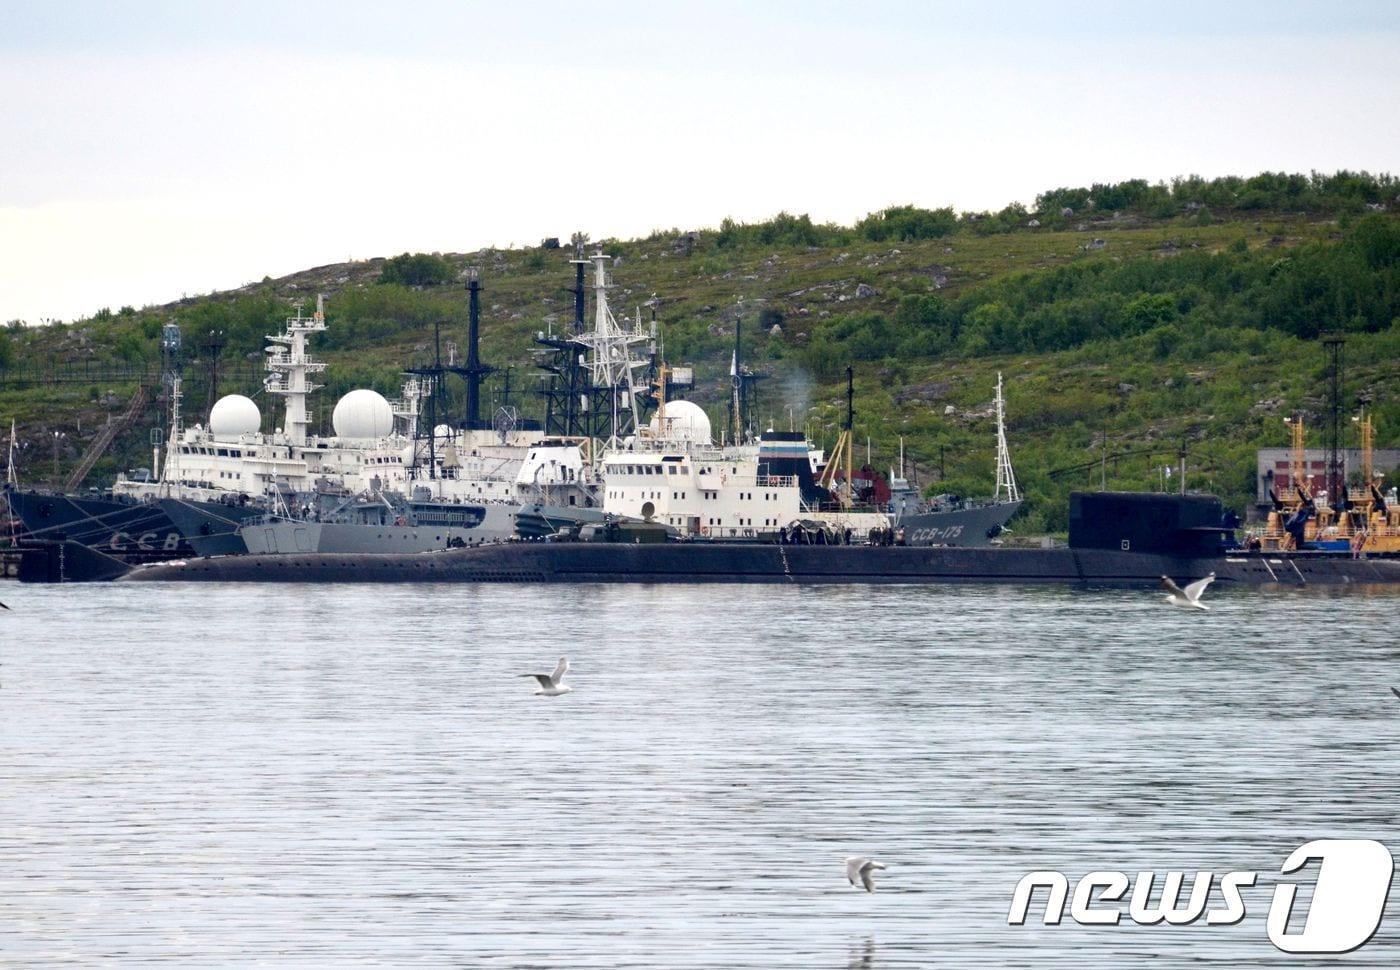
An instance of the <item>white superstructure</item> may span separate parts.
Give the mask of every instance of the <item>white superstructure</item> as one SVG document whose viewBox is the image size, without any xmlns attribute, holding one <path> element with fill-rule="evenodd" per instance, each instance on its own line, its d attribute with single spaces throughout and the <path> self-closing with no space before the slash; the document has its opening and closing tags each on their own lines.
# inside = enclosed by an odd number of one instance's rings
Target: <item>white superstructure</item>
<svg viewBox="0 0 1400 970">
<path fill-rule="evenodd" d="M 655 421 L 620 448 L 606 451 L 601 458 L 604 511 L 675 526 L 684 535 L 714 538 L 748 538 L 814 523 L 837 534 L 850 530 L 852 538 L 865 539 L 872 529 L 888 529 L 891 521 L 885 513 L 840 507 L 835 497 L 816 488 L 813 482 L 819 457 L 799 435 L 768 432 L 757 445 L 717 447 L 711 442 L 708 418 L 698 406 L 685 400 L 665 403 L 661 422 Z"/>
<path fill-rule="evenodd" d="M 320 387 L 308 378 L 326 366 L 307 354 L 307 336 L 326 329 L 323 301 L 318 297 L 315 315 L 289 318 L 283 333 L 268 337 L 266 392 L 285 398 L 284 423 L 269 433 L 262 432 L 263 417 L 256 403 L 243 395 L 226 395 L 212 407 L 208 425 L 181 426 L 177 413 L 172 413 L 171 432 L 155 481 L 138 481 L 119 476 L 113 491 L 139 498 L 172 497 L 201 501 L 258 499 L 289 506 L 318 489 L 340 489 L 352 494 L 397 492 L 411 499 L 448 502 L 517 504 L 529 500 L 543 486 L 551 488 L 565 504 L 584 504 L 592 481 L 584 472 L 583 452 L 578 443 L 545 441 L 542 432 L 512 428 L 461 430 L 443 424 L 432 430 L 432 441 L 419 425 L 423 401 L 432 391 L 432 380 L 409 379 L 400 400 L 391 402 L 371 389 L 352 389 L 337 402 L 332 414 L 333 437 L 311 435 L 307 395 Z"/>
</svg>

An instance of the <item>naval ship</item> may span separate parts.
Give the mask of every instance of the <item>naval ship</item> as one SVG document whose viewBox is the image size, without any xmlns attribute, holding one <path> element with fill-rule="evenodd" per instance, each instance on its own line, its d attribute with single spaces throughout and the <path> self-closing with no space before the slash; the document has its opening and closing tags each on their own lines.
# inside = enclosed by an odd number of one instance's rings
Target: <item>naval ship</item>
<svg viewBox="0 0 1400 970">
<path fill-rule="evenodd" d="M 400 401 L 391 402 L 371 389 L 353 389 L 337 402 L 332 415 L 333 437 L 311 435 L 306 398 L 319 387 L 310 378 L 326 366 L 308 354 L 307 338 L 326 329 L 324 301 L 318 296 L 314 315 L 289 318 L 282 333 L 269 337 L 265 391 L 286 400 L 284 425 L 271 434 L 261 433 L 262 416 L 255 402 L 239 394 L 226 395 L 214 404 L 206 425 L 181 426 L 179 369 L 170 376 L 170 429 L 162 463 L 159 445 L 153 459 L 159 475 L 120 475 L 110 492 L 71 496 L 6 486 L 7 507 L 22 523 L 28 543 L 63 538 L 133 563 L 197 555 L 279 551 L 370 551 L 380 542 L 401 550 L 500 540 L 514 534 L 514 510 L 545 486 L 558 502 L 592 504 L 592 486 L 577 476 L 583 463 L 578 442 L 547 441 L 540 431 L 498 419 L 487 428 L 476 413 L 481 375 L 490 371 L 478 361 L 479 283 L 470 280 L 471 353 L 466 367 L 435 365 L 413 371 Z M 342 514 L 308 525 L 327 490 L 400 507 L 394 516 L 376 523 Z M 463 372 L 470 382 L 466 426 L 457 429 L 436 420 L 437 387 L 447 372 Z M 376 525 L 375 540 L 357 524 Z"/>
<path fill-rule="evenodd" d="M 776 542 L 684 537 L 674 526 L 653 520 L 589 526 L 569 540 L 500 543 L 414 554 L 297 554 L 273 556 L 228 556 L 131 566 L 81 546 L 57 543 L 26 551 L 20 579 L 32 581 L 120 580 L 125 582 L 544 583 L 749 583 L 810 584 L 1052 583 L 1082 586 L 1152 586 L 1167 576 L 1181 584 L 1213 573 L 1223 587 L 1400 584 L 1400 555 L 1357 556 L 1328 550 L 1267 551 L 1240 546 L 1232 519 L 1215 496 L 1100 492 L 1071 494 L 1069 546 L 1060 548 L 894 546 L 885 532 L 859 543 L 838 530 L 784 531 Z"/>
<path fill-rule="evenodd" d="M 906 541 L 912 545 L 931 545 L 968 547 L 988 545 L 1005 531 L 1006 523 L 1019 511 L 1023 500 L 1015 478 L 1005 431 L 1005 413 L 1002 374 L 998 373 L 994 402 L 996 425 L 996 481 L 992 498 L 984 500 L 969 499 L 953 495 L 940 495 L 927 502 L 921 501 L 918 490 L 911 487 L 904 476 L 902 446 L 899 476 L 891 475 L 891 508 L 897 529 L 902 530 Z"/>
</svg>

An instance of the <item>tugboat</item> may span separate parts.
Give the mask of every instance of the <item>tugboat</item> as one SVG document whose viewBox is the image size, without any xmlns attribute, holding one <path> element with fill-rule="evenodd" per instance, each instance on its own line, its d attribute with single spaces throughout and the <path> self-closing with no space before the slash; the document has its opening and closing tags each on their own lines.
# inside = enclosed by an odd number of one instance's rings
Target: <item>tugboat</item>
<svg viewBox="0 0 1400 970">
<path fill-rule="evenodd" d="M 1253 548 L 1271 552 L 1313 550 L 1348 552 L 1358 557 L 1400 553 L 1400 503 L 1393 488 L 1388 496 L 1382 492 L 1383 477 L 1374 470 L 1374 422 L 1371 415 L 1363 413 L 1358 420 L 1361 442 L 1361 479 L 1358 486 L 1349 488 L 1341 475 L 1333 473 L 1328 489 L 1314 491 L 1305 480 L 1305 425 L 1301 415 L 1286 419 L 1291 431 L 1290 496 L 1286 499 L 1271 487 L 1270 494 L 1273 505 L 1263 530 L 1247 539 Z"/>
</svg>

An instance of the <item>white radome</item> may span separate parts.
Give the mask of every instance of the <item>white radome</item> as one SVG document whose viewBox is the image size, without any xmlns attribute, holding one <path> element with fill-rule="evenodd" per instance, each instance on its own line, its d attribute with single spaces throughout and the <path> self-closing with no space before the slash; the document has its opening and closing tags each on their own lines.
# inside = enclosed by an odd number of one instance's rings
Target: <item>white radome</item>
<svg viewBox="0 0 1400 970">
<path fill-rule="evenodd" d="M 333 411 L 332 422 L 337 437 L 361 440 L 371 440 L 388 436 L 393 431 L 393 411 L 387 400 L 381 394 L 369 389 L 357 389 L 349 392 L 338 401 Z"/>
<path fill-rule="evenodd" d="M 709 418 L 701 407 L 693 402 L 685 400 L 667 401 L 664 409 L 667 428 L 663 436 L 657 415 L 652 416 L 649 426 L 653 434 L 672 439 L 677 439 L 707 445 L 711 443 L 711 424 Z"/>
<path fill-rule="evenodd" d="M 214 437 L 227 438 L 235 438 L 241 435 L 258 433 L 261 425 L 261 415 L 256 403 L 244 395 L 232 394 L 220 398 L 214 405 L 209 415 L 209 428 Z"/>
</svg>

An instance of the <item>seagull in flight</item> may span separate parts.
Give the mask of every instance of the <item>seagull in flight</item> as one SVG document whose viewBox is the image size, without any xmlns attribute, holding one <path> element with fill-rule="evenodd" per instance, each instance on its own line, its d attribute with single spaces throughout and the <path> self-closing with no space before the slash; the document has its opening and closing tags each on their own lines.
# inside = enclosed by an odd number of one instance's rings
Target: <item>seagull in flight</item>
<svg viewBox="0 0 1400 970">
<path fill-rule="evenodd" d="M 548 674 L 539 673 L 531 674 L 521 674 L 520 677 L 534 677 L 539 683 L 541 688 L 534 693 L 538 696 L 558 696 L 570 692 L 572 688 L 562 684 L 562 680 L 570 668 L 567 657 L 561 657 L 552 673 Z"/>
<path fill-rule="evenodd" d="M 1175 606 L 1187 607 L 1205 610 L 1210 609 L 1199 601 L 1205 589 L 1216 579 L 1216 574 L 1212 571 L 1207 577 L 1190 583 L 1183 589 L 1176 584 L 1171 578 L 1165 575 L 1161 577 L 1161 585 L 1170 593 L 1165 598 L 1166 602 Z"/>
<path fill-rule="evenodd" d="M 858 885 L 857 878 L 867 892 L 874 892 L 875 888 L 873 876 L 873 870 L 883 870 L 887 868 L 884 864 L 864 857 L 849 857 L 845 859 L 848 879 L 853 886 Z"/>
</svg>

